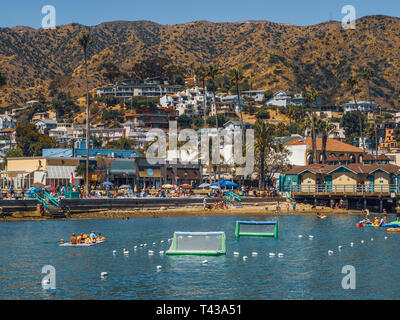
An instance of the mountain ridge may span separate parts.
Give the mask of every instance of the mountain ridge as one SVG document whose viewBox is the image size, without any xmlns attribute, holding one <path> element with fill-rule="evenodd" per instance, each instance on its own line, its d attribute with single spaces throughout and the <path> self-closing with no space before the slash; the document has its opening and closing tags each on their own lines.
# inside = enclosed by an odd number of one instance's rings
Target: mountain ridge
<svg viewBox="0 0 400 320">
<path fill-rule="evenodd" d="M 0 28 L 0 68 L 8 76 L 8 86 L 0 91 L 0 106 L 5 107 L 14 104 L 20 104 L 39 95 L 49 95 L 49 83 L 62 77 L 71 79 L 59 91 L 76 98 L 84 94 L 83 59 L 81 49 L 75 41 L 81 32 L 90 32 L 96 41 L 89 49 L 89 80 L 91 89 L 107 84 L 99 71 L 99 67 L 106 62 L 113 62 L 123 71 L 128 73 L 134 64 L 148 56 L 164 56 L 187 69 L 187 74 L 192 76 L 194 65 L 214 63 L 226 73 L 233 67 L 240 67 L 253 89 L 269 90 L 290 89 L 301 92 L 306 87 L 317 87 L 322 91 L 324 104 L 339 104 L 352 97 L 342 84 L 346 77 L 366 67 L 373 69 L 378 77 L 371 82 L 372 97 L 384 106 L 394 106 L 400 93 L 400 62 L 397 54 L 400 49 L 400 18 L 378 15 L 360 18 L 356 22 L 356 30 L 342 30 L 340 22 L 323 22 L 317 25 L 301 26 L 282 24 L 262 20 L 218 23 L 201 20 L 183 24 L 165 25 L 146 20 L 132 21 L 119 20 L 106 22 L 90 27 L 75 23 L 59 26 L 55 30 L 33 29 L 29 27 Z M 366 85 L 360 85 L 360 99 L 367 99 Z"/>
</svg>

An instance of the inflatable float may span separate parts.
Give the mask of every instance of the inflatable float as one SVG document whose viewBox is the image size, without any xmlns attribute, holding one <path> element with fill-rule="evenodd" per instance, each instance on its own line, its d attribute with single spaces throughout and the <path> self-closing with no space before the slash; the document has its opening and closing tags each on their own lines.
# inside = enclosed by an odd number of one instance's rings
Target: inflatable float
<svg viewBox="0 0 400 320">
<path fill-rule="evenodd" d="M 87 243 L 75 244 L 67 243 L 59 244 L 60 247 L 86 247 L 91 246 L 105 242 L 105 240 L 102 240 L 98 241 L 94 243 Z"/>
</svg>

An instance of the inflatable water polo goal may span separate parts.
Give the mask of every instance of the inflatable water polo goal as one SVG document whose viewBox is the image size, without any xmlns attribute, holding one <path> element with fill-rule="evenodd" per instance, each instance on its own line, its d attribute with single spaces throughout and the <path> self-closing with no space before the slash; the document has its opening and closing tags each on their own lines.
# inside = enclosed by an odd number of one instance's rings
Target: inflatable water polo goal
<svg viewBox="0 0 400 320">
<path fill-rule="evenodd" d="M 174 232 L 172 243 L 170 249 L 166 251 L 166 255 L 221 255 L 226 254 L 225 232 Z"/>
<path fill-rule="evenodd" d="M 248 236 L 261 237 L 272 237 L 276 239 L 278 236 L 278 221 L 236 221 L 236 229 L 235 233 L 236 237 Z"/>
</svg>

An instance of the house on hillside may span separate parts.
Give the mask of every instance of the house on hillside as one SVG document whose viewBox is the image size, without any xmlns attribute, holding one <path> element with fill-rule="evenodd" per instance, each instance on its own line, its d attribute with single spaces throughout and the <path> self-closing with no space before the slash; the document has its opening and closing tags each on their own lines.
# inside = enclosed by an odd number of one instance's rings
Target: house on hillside
<svg viewBox="0 0 400 320">
<path fill-rule="evenodd" d="M 333 157 L 333 156 L 349 163 L 360 163 L 362 159 L 363 151 L 362 149 L 335 139 L 328 138 L 326 148 L 327 161 Z M 305 138 L 301 137 L 299 138 L 293 139 L 283 144 L 288 150 L 292 152 L 296 152 L 297 158 L 291 160 L 291 165 L 299 165 L 300 162 L 306 165 L 312 164 L 313 160 L 312 140 L 310 136 Z M 322 160 L 322 138 L 316 138 L 317 158 L 320 164 Z"/>
<path fill-rule="evenodd" d="M 272 98 L 268 100 L 264 105 L 271 106 L 286 107 L 290 105 L 302 106 L 303 104 L 303 97 L 301 93 L 292 95 L 291 91 L 280 90 L 272 96 Z"/>
</svg>

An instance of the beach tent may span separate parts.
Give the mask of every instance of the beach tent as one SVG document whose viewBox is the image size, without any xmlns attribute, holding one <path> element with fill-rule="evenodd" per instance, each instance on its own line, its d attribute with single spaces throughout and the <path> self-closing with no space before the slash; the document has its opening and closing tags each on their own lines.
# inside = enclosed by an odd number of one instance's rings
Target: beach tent
<svg viewBox="0 0 400 320">
<path fill-rule="evenodd" d="M 239 185 L 231 181 L 225 180 L 224 179 L 220 181 L 220 184 L 221 188 L 237 188 L 238 186 Z M 216 182 L 212 184 L 211 187 L 217 187 L 218 189 L 218 182 Z"/>
</svg>

